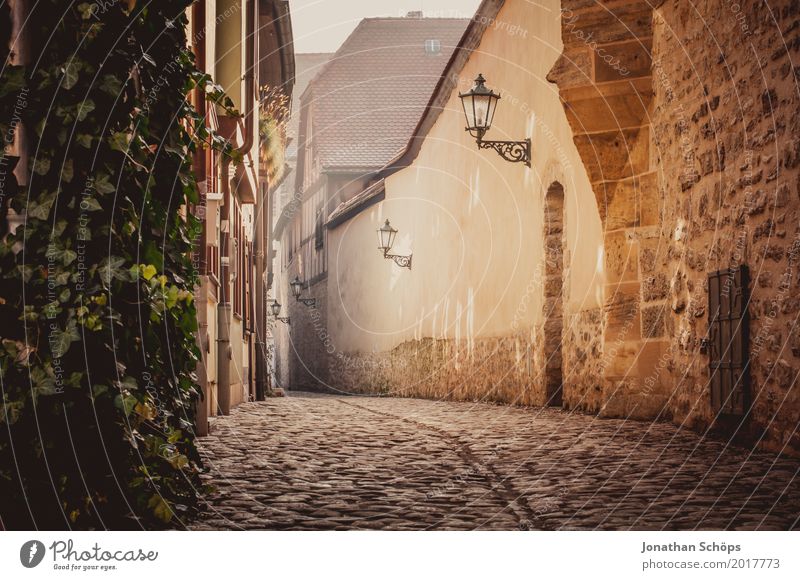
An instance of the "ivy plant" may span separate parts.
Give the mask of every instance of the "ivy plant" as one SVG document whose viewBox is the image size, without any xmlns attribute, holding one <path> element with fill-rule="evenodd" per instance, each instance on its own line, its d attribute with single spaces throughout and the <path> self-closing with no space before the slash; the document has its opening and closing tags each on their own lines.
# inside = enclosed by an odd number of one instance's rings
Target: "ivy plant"
<svg viewBox="0 0 800 580">
<path fill-rule="evenodd" d="M 196 67 L 187 43 L 187 10 L 192 0 L 99 3 L 38 0 L 25 26 L 32 48 L 26 66 L 12 66 L 6 51 L 0 81 L 1 131 L 20 139 L 29 153 L 26 183 L 20 187 L 8 170 L 18 159 L 3 153 L 0 211 L 25 217 L 13 233 L 0 230 L 0 516 L 5 528 L 116 529 L 179 525 L 197 509 L 202 492 L 199 476 L 202 466 L 193 435 L 195 408 L 200 396 L 195 374 L 199 358 L 195 335 L 197 328 L 193 291 L 198 279 L 191 256 L 201 225 L 188 209 L 199 200 L 191 163 L 197 147 L 213 147 L 231 154 L 223 139 L 211 133 L 187 98 L 196 88 L 234 115 L 221 89 Z M 8 10 L 0 10 L 0 33 L 7 35 Z"/>
</svg>

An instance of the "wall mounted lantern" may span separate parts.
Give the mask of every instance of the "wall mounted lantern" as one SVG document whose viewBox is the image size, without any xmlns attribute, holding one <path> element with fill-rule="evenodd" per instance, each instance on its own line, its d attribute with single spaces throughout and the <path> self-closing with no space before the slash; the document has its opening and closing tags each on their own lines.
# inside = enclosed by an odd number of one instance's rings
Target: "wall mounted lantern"
<svg viewBox="0 0 800 580">
<path fill-rule="evenodd" d="M 294 280 L 290 283 L 291 291 L 297 302 L 301 302 L 308 307 L 314 307 L 316 304 L 316 300 L 313 298 L 304 298 L 300 295 L 302 295 L 303 288 L 305 284 L 296 276 Z"/>
<path fill-rule="evenodd" d="M 290 317 L 280 317 L 281 310 L 282 306 L 277 300 L 273 300 L 270 306 L 272 313 L 276 320 L 280 321 L 288 325 L 290 324 Z"/>
<path fill-rule="evenodd" d="M 399 266 L 411 269 L 412 257 L 413 253 L 406 256 L 389 254 L 394 242 L 398 230 L 392 227 L 388 219 L 382 227 L 377 230 L 379 242 L 379 250 L 381 250 L 385 259 L 391 259 Z"/>
<path fill-rule="evenodd" d="M 470 92 L 459 94 L 466 118 L 467 124 L 466 130 L 475 138 L 479 149 L 494 149 L 506 160 L 512 162 L 523 162 L 530 168 L 531 156 L 531 142 L 529 138 L 522 141 L 492 141 L 483 139 L 486 132 L 490 129 L 500 95 L 492 90 L 485 86 L 485 78 L 479 73 Z"/>
</svg>

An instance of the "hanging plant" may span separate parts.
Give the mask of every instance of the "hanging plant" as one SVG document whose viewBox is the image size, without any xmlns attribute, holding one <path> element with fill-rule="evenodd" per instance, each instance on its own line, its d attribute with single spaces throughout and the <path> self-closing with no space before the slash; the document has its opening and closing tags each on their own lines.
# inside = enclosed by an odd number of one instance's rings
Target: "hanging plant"
<svg viewBox="0 0 800 580">
<path fill-rule="evenodd" d="M 286 124 L 290 114 L 289 97 L 280 89 L 265 85 L 259 88 L 259 129 L 261 162 L 265 165 L 269 183 L 279 182 L 282 178 L 286 169 L 285 153 L 286 145 Z"/>
<path fill-rule="evenodd" d="M 190 161 L 197 147 L 227 148 L 223 139 L 210 133 L 186 96 L 197 87 L 211 100 L 230 109 L 231 103 L 209 77 L 197 70 L 186 40 L 188 0 L 141 3 L 134 2 L 65 4 L 56 0 L 38 0 L 27 23 L 31 46 L 30 68 L 10 66 L 4 53 L 0 95 L 4 109 L 24 96 L 25 106 L 18 109 L 28 142 L 30 179 L 24 188 L 5 187 L 12 211 L 25 216 L 23 225 L 0 241 L 0 386 L 2 394 L 0 413 L 0 516 L 7 528 L 129 528 L 177 525 L 199 505 L 201 464 L 194 441 L 195 406 L 200 396 L 194 373 L 200 356 L 194 339 L 197 326 L 193 292 L 197 279 L 190 252 L 202 226 L 186 208 L 199 199 Z M 2 118 L 4 134 L 14 123 Z"/>
</svg>

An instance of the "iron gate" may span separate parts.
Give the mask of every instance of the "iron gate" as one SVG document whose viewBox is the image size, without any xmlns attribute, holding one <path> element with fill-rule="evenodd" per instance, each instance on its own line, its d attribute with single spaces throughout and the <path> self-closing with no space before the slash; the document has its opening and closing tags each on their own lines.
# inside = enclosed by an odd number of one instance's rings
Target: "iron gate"
<svg viewBox="0 0 800 580">
<path fill-rule="evenodd" d="M 750 400 L 749 354 L 749 317 L 748 313 L 749 293 L 749 273 L 746 265 L 709 273 L 709 322 L 708 337 L 710 377 L 712 408 L 718 413 L 724 415 L 742 415 L 747 411 Z"/>
</svg>

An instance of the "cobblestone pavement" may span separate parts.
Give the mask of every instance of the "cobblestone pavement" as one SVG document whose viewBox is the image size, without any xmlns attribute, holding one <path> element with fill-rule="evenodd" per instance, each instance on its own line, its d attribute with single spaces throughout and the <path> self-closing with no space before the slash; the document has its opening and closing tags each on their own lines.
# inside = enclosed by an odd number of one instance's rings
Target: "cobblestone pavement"
<svg viewBox="0 0 800 580">
<path fill-rule="evenodd" d="M 671 424 L 602 419 L 550 409 L 532 409 L 411 399 L 297 395 L 238 406 L 230 416 L 216 419 L 212 435 L 202 440 L 202 452 L 210 470 L 205 479 L 216 488 L 205 514 L 190 526 L 196 529 L 382 529 L 405 530 L 440 529 L 470 530 L 475 529 L 787 529 L 800 527 L 800 460 L 730 447 Z"/>
</svg>

